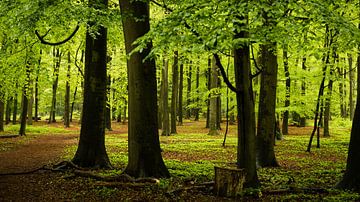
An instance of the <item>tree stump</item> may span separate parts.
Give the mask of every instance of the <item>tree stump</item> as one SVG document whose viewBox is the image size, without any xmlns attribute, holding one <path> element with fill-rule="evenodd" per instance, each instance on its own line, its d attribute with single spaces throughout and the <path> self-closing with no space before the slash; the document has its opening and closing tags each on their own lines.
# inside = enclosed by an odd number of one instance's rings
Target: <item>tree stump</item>
<svg viewBox="0 0 360 202">
<path fill-rule="evenodd" d="M 242 192 L 243 188 L 243 185 L 245 181 L 245 172 L 243 169 L 233 168 L 225 168 L 215 167 L 215 182 L 214 189 L 216 196 L 234 197 L 238 195 Z"/>
</svg>

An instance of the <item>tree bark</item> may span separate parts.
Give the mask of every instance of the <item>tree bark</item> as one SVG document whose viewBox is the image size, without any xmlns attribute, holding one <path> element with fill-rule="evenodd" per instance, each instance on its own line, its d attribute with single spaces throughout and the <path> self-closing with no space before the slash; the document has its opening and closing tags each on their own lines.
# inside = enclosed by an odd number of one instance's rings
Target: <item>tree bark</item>
<svg viewBox="0 0 360 202">
<path fill-rule="evenodd" d="M 64 115 L 64 125 L 66 128 L 70 127 L 70 75 L 71 65 L 70 67 L 71 61 L 71 54 L 69 50 L 68 53 L 68 62 L 67 77 L 65 89 L 65 101 L 64 106 L 65 104 Z"/>
<path fill-rule="evenodd" d="M 177 111 L 176 113 L 177 105 L 178 86 L 178 51 L 175 51 L 174 54 L 174 60 L 172 68 L 172 88 L 171 107 L 171 129 L 170 133 L 172 134 L 176 134 L 177 132 L 176 127 L 176 123 Z"/>
<path fill-rule="evenodd" d="M 244 187 L 257 187 L 260 185 L 257 174 L 256 165 L 256 159 L 255 114 L 252 85 L 250 59 L 249 44 L 245 42 L 241 47 L 234 50 L 234 63 L 236 88 L 240 91 L 236 92 L 237 108 L 238 113 L 237 116 L 238 121 L 237 124 L 238 129 L 237 134 L 238 138 L 237 153 L 237 164 L 238 168 L 244 168 L 246 172 L 245 182 Z M 244 31 L 239 33 L 235 33 L 235 38 L 248 38 L 248 33 Z"/>
<path fill-rule="evenodd" d="M 11 97 L 12 98 L 7 99 L 5 110 L 5 123 L 6 125 L 10 123 L 11 121 L 11 106 L 13 98 Z"/>
<path fill-rule="evenodd" d="M 52 86 L 52 93 L 53 91 L 52 98 L 51 107 L 49 120 L 48 123 L 51 123 L 56 122 L 55 116 L 56 114 L 56 96 L 58 85 L 58 79 L 60 66 L 61 60 L 61 54 L 58 48 L 56 50 L 56 54 L 55 51 L 55 47 L 53 52 L 54 58 L 54 67 L 53 78 L 54 80 Z"/>
<path fill-rule="evenodd" d="M 291 82 L 289 68 L 288 59 L 288 46 L 286 45 L 284 45 L 283 54 L 284 72 L 285 70 L 286 83 L 285 108 L 289 107 L 290 105 L 290 92 Z M 288 133 L 288 127 L 289 111 L 287 108 L 284 112 L 283 117 L 282 130 L 282 134 L 287 135 Z"/>
<path fill-rule="evenodd" d="M 106 102 L 105 119 L 105 127 L 110 131 L 112 131 L 111 120 L 111 110 L 110 99 L 111 81 L 111 77 L 112 76 L 108 75 L 106 83 Z"/>
<path fill-rule="evenodd" d="M 205 75 L 206 75 L 207 83 L 207 88 L 209 92 L 208 98 L 207 100 L 207 104 L 206 121 L 206 128 L 209 128 L 210 122 L 209 124 L 210 120 L 210 95 L 211 97 L 210 93 L 211 77 L 211 58 L 209 58 L 208 61 L 208 68 Z"/>
<path fill-rule="evenodd" d="M 191 97 L 192 81 L 192 63 L 190 60 L 190 63 L 188 67 L 187 76 L 187 100 L 186 107 L 187 105 L 186 110 L 186 118 L 189 119 L 191 118 L 191 113 L 192 111 L 190 107 L 189 107 L 191 104 Z"/>
<path fill-rule="evenodd" d="M 210 81 L 210 95 L 209 102 L 210 100 L 209 115 L 209 131 L 208 135 L 219 135 L 217 124 L 218 114 L 217 115 L 218 108 L 217 104 L 219 94 L 218 89 L 218 72 L 217 68 L 218 68 L 215 63 L 215 59 L 212 59 L 211 62 Z"/>
<path fill-rule="evenodd" d="M 84 90 L 83 113 L 81 121 L 81 127 L 79 143 L 77 150 L 72 162 L 81 167 L 92 168 L 107 168 L 111 167 L 105 146 L 105 120 L 106 88 L 106 80 L 107 40 L 107 28 L 100 26 L 98 30 L 99 35 L 97 35 L 94 39 L 90 34 L 88 29 L 86 36 L 85 65 L 85 70 L 84 81 L 85 85 Z M 108 0 L 90 0 L 88 4 L 89 8 L 96 9 L 105 9 L 108 4 Z M 90 23 L 92 26 L 94 23 Z"/>
<path fill-rule="evenodd" d="M 1 97 L 0 99 L 0 132 L 4 131 L 4 119 L 5 105 L 3 100 L 2 99 Z"/>
<path fill-rule="evenodd" d="M 182 64 L 180 64 L 180 69 L 179 76 L 180 74 L 179 83 L 179 89 L 178 104 L 179 102 L 178 109 L 178 114 L 179 118 L 178 125 L 180 125 L 180 127 L 183 123 L 183 81 L 184 69 L 184 65 Z"/>
<path fill-rule="evenodd" d="M 129 95 L 129 117 L 128 160 L 128 164 L 124 172 L 136 178 L 147 177 L 169 177 L 169 173 L 162 158 L 158 131 L 157 108 L 157 96 L 156 69 L 155 60 L 152 58 L 145 59 L 151 50 L 152 45 L 150 42 L 142 52 L 135 52 L 131 54 L 127 61 L 128 73 Z M 149 17 L 149 6 L 147 2 L 136 0 L 132 1 L 120 0 L 120 5 L 122 16 L 127 16 L 122 21 L 124 33 L 126 54 L 130 54 L 135 47 L 133 42 L 145 34 L 150 30 Z"/>
<path fill-rule="evenodd" d="M 164 63 L 162 69 L 162 91 L 163 89 L 162 96 L 162 107 L 163 111 L 162 116 L 163 128 L 162 135 L 165 136 L 169 136 L 170 134 L 169 116 L 168 97 L 168 60 L 164 59 Z"/>
<path fill-rule="evenodd" d="M 35 83 L 35 105 L 34 120 L 36 123 L 39 119 L 38 113 L 39 103 L 39 84 L 38 86 L 39 80 L 39 74 L 41 63 L 42 50 L 40 48 L 40 56 L 38 61 L 38 65 L 36 74 Z"/>
<path fill-rule="evenodd" d="M 269 43 L 267 44 L 261 45 L 262 63 L 262 69 L 260 91 L 257 134 L 257 162 L 259 166 L 264 167 L 274 167 L 279 166 L 275 156 L 274 147 L 274 137 L 276 117 L 275 113 L 276 101 L 276 97 L 277 75 L 278 68 L 276 52 L 276 43 Z"/>
<path fill-rule="evenodd" d="M 19 135 L 21 136 L 25 136 L 26 134 L 26 123 L 28 107 L 28 92 L 30 84 L 31 74 L 31 69 L 30 65 L 31 65 L 29 60 L 27 61 L 26 62 L 26 78 L 25 83 L 23 88 L 22 103 L 22 108 L 21 115 L 20 126 Z M 29 118 L 31 118 L 30 116 Z"/>
<path fill-rule="evenodd" d="M 355 69 L 353 69 L 353 59 L 351 54 L 348 54 L 349 73 L 349 100 L 350 114 L 350 118 L 351 122 L 353 120 L 354 112 L 354 104 L 355 106 L 354 99 L 354 90 L 355 82 L 354 75 Z"/>
<path fill-rule="evenodd" d="M 13 115 L 12 119 L 12 123 L 14 126 L 17 122 L 17 112 L 18 98 L 18 94 L 16 90 L 14 97 L 13 98 L 13 112 L 12 116 Z M 16 82 L 16 89 L 18 88 L 18 84 Z"/>
<path fill-rule="evenodd" d="M 301 96 L 304 97 L 306 96 L 306 78 L 304 77 L 301 84 Z M 305 127 L 306 125 L 306 118 L 305 114 L 301 114 L 300 119 L 299 127 Z M 307 69 L 306 64 L 307 58 L 305 57 L 303 57 L 302 62 L 302 69 L 305 71 Z M 305 106 L 305 103 L 302 103 L 303 106 Z"/>
<path fill-rule="evenodd" d="M 27 115 L 28 119 L 27 117 L 27 123 L 28 125 L 32 125 L 33 105 L 34 101 L 33 92 L 33 81 L 31 77 L 29 84 L 29 89 L 27 89 L 28 95 L 27 94 L 28 98 L 28 102 Z"/>
<path fill-rule="evenodd" d="M 199 86 L 200 74 L 200 70 L 199 66 L 197 66 L 196 75 L 196 95 L 197 93 L 196 98 L 196 106 L 197 104 L 195 111 L 195 121 L 199 121 L 199 120 L 200 106 L 199 108 L 200 103 L 198 102 L 200 102 L 199 95 Z"/>
</svg>

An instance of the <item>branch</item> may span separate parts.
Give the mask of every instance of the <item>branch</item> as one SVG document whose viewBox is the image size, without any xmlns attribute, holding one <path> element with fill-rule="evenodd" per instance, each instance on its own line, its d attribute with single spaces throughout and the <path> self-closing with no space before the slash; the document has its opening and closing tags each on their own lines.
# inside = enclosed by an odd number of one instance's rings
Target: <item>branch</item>
<svg viewBox="0 0 360 202">
<path fill-rule="evenodd" d="M 150 0 L 150 2 L 151 2 L 158 6 L 163 8 L 167 11 L 169 12 L 173 12 L 173 9 L 172 9 L 168 7 L 164 4 L 161 4 L 157 2 L 154 0 Z"/>
<path fill-rule="evenodd" d="M 222 65 L 219 57 L 218 54 L 214 53 L 213 56 L 214 56 L 216 65 L 219 67 L 220 71 L 225 83 L 226 83 L 227 87 L 232 91 L 236 93 L 241 92 L 233 86 L 227 77 L 226 73 L 223 66 Z"/>
<path fill-rule="evenodd" d="M 75 60 L 75 66 L 77 67 L 79 72 L 80 72 L 81 76 L 84 77 L 84 74 L 81 68 L 78 64 L 77 62 L 79 61 L 77 59 L 79 50 L 82 45 L 83 41 L 82 40 L 76 51 Z"/>
<path fill-rule="evenodd" d="M 43 35 L 45 36 L 40 36 L 39 32 L 37 31 L 39 30 L 35 30 L 35 33 L 38 38 L 39 39 L 41 43 L 48 45 L 56 46 L 59 45 L 66 43 L 68 41 L 76 34 L 80 27 L 79 24 L 78 24 L 71 35 L 62 41 L 58 42 L 49 42 L 44 40 L 44 38 L 47 34 Z M 50 31 L 49 29 L 48 32 Z"/>
</svg>

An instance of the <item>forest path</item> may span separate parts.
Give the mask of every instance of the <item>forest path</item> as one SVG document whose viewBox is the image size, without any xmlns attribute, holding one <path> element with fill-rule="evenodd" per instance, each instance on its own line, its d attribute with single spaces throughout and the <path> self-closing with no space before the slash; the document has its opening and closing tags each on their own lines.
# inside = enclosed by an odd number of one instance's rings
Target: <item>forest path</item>
<svg viewBox="0 0 360 202">
<path fill-rule="evenodd" d="M 0 173 L 9 173 L 24 172 L 32 170 L 43 166 L 52 162 L 59 161 L 61 157 L 64 153 L 64 149 L 68 146 L 76 144 L 78 142 L 77 137 L 80 135 L 76 134 L 48 134 L 46 135 L 38 135 L 22 144 L 17 145 L 9 150 L 8 151 L 0 152 Z M 0 141 L 15 142 L 20 142 L 23 137 L 17 137 L 10 139 L 1 139 Z"/>
</svg>

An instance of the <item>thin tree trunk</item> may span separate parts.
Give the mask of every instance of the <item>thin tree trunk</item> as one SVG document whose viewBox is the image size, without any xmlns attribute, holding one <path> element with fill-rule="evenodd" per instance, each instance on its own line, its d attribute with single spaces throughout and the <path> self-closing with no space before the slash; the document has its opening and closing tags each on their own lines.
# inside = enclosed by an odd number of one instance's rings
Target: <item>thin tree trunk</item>
<svg viewBox="0 0 360 202">
<path fill-rule="evenodd" d="M 301 84 L 301 96 L 305 99 L 304 97 L 306 96 L 306 78 L 304 77 Z M 300 120 L 299 127 L 305 127 L 306 125 L 306 117 L 303 113 L 300 117 Z M 307 70 L 306 63 L 307 59 L 308 58 L 304 57 L 302 59 L 302 68 L 305 72 Z M 302 103 L 302 106 L 305 106 L 305 103 Z"/>
<path fill-rule="evenodd" d="M 211 62 L 210 82 L 210 105 L 209 110 L 210 108 L 209 119 L 209 131 L 208 135 L 219 135 L 217 124 L 218 115 L 217 113 L 218 109 L 217 102 L 218 99 L 217 99 L 219 95 L 217 90 L 218 86 L 218 73 L 217 68 L 218 68 L 215 63 L 215 59 L 212 59 Z"/>
<path fill-rule="evenodd" d="M 352 122 L 354 115 L 354 104 L 355 106 L 354 99 L 354 88 L 355 84 L 354 73 L 355 70 L 353 68 L 353 59 L 351 54 L 348 54 L 349 72 L 349 96 L 350 114 L 350 119 Z"/>
<path fill-rule="evenodd" d="M 179 102 L 178 109 L 178 114 L 179 118 L 178 125 L 180 125 L 180 127 L 183 123 L 183 82 L 184 68 L 183 64 L 180 64 L 180 69 L 179 76 L 180 74 L 179 83 L 179 89 L 178 104 Z"/>
<path fill-rule="evenodd" d="M 111 111 L 110 98 L 111 82 L 111 77 L 112 76 L 108 75 L 106 83 L 106 97 L 107 103 L 106 101 L 105 118 L 105 127 L 110 131 L 112 131 L 111 120 Z"/>
<path fill-rule="evenodd" d="M 70 67 L 71 61 L 71 54 L 69 50 L 68 53 L 68 62 L 67 77 L 65 91 L 65 101 L 64 118 L 64 125 L 66 128 L 70 127 L 70 75 L 71 65 Z"/>
<path fill-rule="evenodd" d="M 211 58 L 209 58 L 208 61 L 208 66 L 207 73 L 205 74 L 207 77 L 207 87 L 208 91 L 210 92 L 211 86 L 210 88 L 211 82 Z M 207 105 L 206 122 L 206 128 L 210 128 L 210 112 L 211 114 L 210 109 L 210 96 L 211 96 L 209 92 L 209 94 L 207 101 Z"/>
<path fill-rule="evenodd" d="M 285 108 L 289 107 L 290 105 L 290 88 L 291 82 L 289 69 L 288 58 L 288 46 L 286 45 L 284 45 L 283 54 L 284 72 L 285 70 L 286 83 Z M 289 111 L 287 108 L 284 112 L 283 117 L 282 129 L 282 133 L 283 135 L 287 135 L 288 133 L 288 127 Z"/>
<path fill-rule="evenodd" d="M 188 67 L 187 76 L 187 102 L 186 107 L 187 105 L 186 110 L 186 118 L 189 119 L 191 118 L 191 113 L 192 111 L 190 107 L 191 103 L 191 98 L 192 82 L 192 63 L 190 60 L 190 63 Z"/>
<path fill-rule="evenodd" d="M 13 112 L 12 123 L 14 126 L 17 122 L 17 112 L 18 98 L 18 94 L 16 90 L 14 97 L 13 98 Z M 16 89 L 18 89 L 18 83 L 16 83 Z"/>
<path fill-rule="evenodd" d="M 164 59 L 163 64 L 164 62 L 162 69 L 162 96 L 162 107 L 163 111 L 162 116 L 163 127 L 162 136 L 169 136 L 170 134 L 169 116 L 168 101 L 168 60 Z"/>
<path fill-rule="evenodd" d="M 126 122 L 128 110 L 127 108 L 128 104 L 127 100 L 125 98 L 125 103 L 124 107 L 123 111 L 124 109 L 123 117 L 123 119 L 122 123 L 125 124 Z"/>
<path fill-rule="evenodd" d="M 199 66 L 197 66 L 196 75 L 196 95 L 197 93 L 196 98 L 196 106 L 197 104 L 195 111 L 195 121 L 199 121 L 199 119 L 200 107 L 197 105 L 200 105 L 199 92 L 199 86 L 200 74 L 200 70 Z"/>
<path fill-rule="evenodd" d="M 222 117 L 221 110 L 221 81 L 222 80 L 218 79 L 218 83 L 217 85 L 219 89 L 219 94 L 216 99 L 216 126 L 218 130 L 221 130 L 221 121 Z M 219 74 L 218 75 L 219 77 Z"/>
<path fill-rule="evenodd" d="M 4 101 L 0 98 L 0 132 L 4 131 L 4 119 L 5 105 Z"/>
<path fill-rule="evenodd" d="M 75 102 L 77 93 L 78 86 L 76 86 L 73 94 L 73 100 L 71 104 L 70 117 L 70 122 L 74 121 L 73 120 L 73 115 Z"/>
<path fill-rule="evenodd" d="M 56 122 L 56 117 L 55 119 L 56 111 L 56 95 L 57 93 L 59 72 L 61 60 L 61 54 L 59 49 L 58 48 L 56 49 L 55 60 L 54 71 L 53 76 L 54 80 L 52 86 L 52 93 L 53 91 L 52 98 L 50 114 L 49 123 L 53 123 Z M 55 54 L 55 49 L 54 52 Z"/>
<path fill-rule="evenodd" d="M 324 137 L 330 137 L 329 125 L 330 117 L 330 109 L 333 86 L 333 81 L 332 77 L 334 73 L 334 68 L 332 64 L 330 67 L 330 78 L 329 78 L 327 95 L 325 101 L 324 120 Z M 334 57 L 334 61 L 338 66 L 338 57 L 336 53 L 336 51 L 334 48 L 333 53 Z"/>
<path fill-rule="evenodd" d="M 38 82 L 39 84 L 39 74 L 41 63 L 42 49 L 40 49 L 40 56 L 38 61 L 38 65 L 36 74 L 35 83 L 35 109 L 34 116 L 35 116 L 34 120 L 36 123 L 39 119 L 38 111 L 39 107 L 39 87 Z"/>
<path fill-rule="evenodd" d="M 33 94 L 33 81 L 30 77 L 29 85 L 29 89 L 25 90 L 29 93 L 27 94 L 28 98 L 28 102 L 27 115 L 27 123 L 28 125 L 32 125 L 32 121 L 33 108 L 34 99 Z"/>
<path fill-rule="evenodd" d="M 175 51 L 174 54 L 174 61 L 172 69 L 173 70 L 172 77 L 172 88 L 171 107 L 171 129 L 170 133 L 172 134 L 176 134 L 177 133 L 176 126 L 176 119 L 177 115 L 176 114 L 177 104 L 178 86 L 178 51 Z"/>
<path fill-rule="evenodd" d="M 147 177 L 169 177 L 170 175 L 166 167 L 162 158 L 158 132 L 157 107 L 157 96 L 156 69 L 155 60 L 151 58 L 145 59 L 153 47 L 150 41 L 142 52 L 135 52 L 130 55 L 127 61 L 129 92 L 129 127 L 128 150 L 128 164 L 124 172 L 136 178 Z M 148 2 L 140 1 L 136 1 L 120 0 L 121 15 L 129 17 L 122 18 L 122 22 L 125 41 L 126 54 L 129 55 L 135 47 L 133 42 L 145 34 L 150 30 L 149 17 L 149 7 Z M 137 20 L 140 18 L 144 20 Z"/>
<path fill-rule="evenodd" d="M 13 101 L 13 98 L 12 97 L 8 99 L 6 103 L 5 112 L 5 123 L 6 125 L 10 123 L 11 121 L 11 105 Z"/>
<path fill-rule="evenodd" d="M 21 136 L 25 136 L 26 134 L 26 123 L 28 107 L 28 95 L 29 97 L 27 90 L 29 89 L 31 76 L 31 73 L 30 60 L 26 61 L 26 78 L 25 83 L 23 88 L 22 103 L 22 108 L 21 115 L 20 126 L 19 135 Z M 29 118 L 31 118 L 30 116 Z"/>
</svg>

